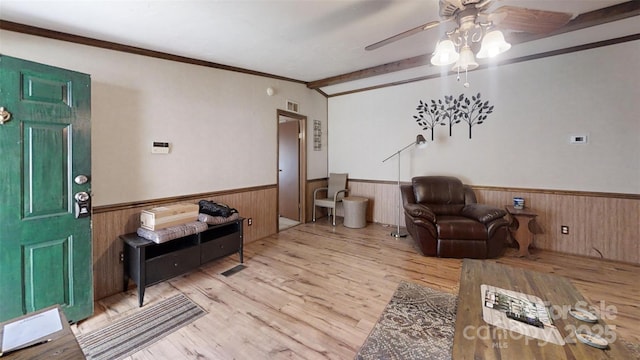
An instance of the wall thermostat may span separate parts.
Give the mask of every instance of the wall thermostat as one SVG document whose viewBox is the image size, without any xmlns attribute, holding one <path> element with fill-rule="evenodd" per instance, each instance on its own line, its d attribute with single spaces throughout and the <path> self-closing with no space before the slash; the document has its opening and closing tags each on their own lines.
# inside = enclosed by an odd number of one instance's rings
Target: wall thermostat
<svg viewBox="0 0 640 360">
<path fill-rule="evenodd" d="M 155 154 L 168 154 L 170 151 L 170 143 L 166 142 L 155 142 L 154 140 L 152 147 L 152 153 Z"/>
</svg>

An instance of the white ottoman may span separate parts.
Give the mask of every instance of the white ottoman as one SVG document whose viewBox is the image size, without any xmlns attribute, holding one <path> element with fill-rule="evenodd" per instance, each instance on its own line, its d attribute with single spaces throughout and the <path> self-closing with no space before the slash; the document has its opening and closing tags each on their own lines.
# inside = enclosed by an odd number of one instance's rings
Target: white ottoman
<svg viewBox="0 0 640 360">
<path fill-rule="evenodd" d="M 345 227 L 354 228 L 361 228 L 366 227 L 366 213 L 368 202 L 368 198 L 354 196 L 351 196 L 343 198 L 344 219 L 343 223 Z"/>
</svg>

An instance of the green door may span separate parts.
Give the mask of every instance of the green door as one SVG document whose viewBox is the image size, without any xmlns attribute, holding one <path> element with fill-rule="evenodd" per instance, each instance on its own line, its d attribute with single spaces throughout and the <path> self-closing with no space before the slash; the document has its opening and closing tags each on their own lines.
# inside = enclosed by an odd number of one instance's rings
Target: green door
<svg viewBox="0 0 640 360">
<path fill-rule="evenodd" d="M 5 112 L 0 115 L 0 213 L 0 322 L 54 304 L 60 304 L 68 320 L 76 322 L 91 315 L 93 310 L 92 260 L 90 204 L 90 177 L 91 165 L 90 142 L 90 77 L 84 74 L 0 55 L 0 106 Z M 76 193 L 82 201 L 76 202 Z"/>
</svg>

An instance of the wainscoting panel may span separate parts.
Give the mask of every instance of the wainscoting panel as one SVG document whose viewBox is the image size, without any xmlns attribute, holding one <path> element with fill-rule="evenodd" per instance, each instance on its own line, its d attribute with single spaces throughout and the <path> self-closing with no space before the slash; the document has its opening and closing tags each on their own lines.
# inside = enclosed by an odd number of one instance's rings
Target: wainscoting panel
<svg viewBox="0 0 640 360">
<path fill-rule="evenodd" d="M 245 218 L 252 218 L 253 226 L 248 226 L 245 219 L 243 232 L 245 243 L 266 237 L 277 232 L 277 186 L 268 186 L 258 188 L 242 189 L 225 192 L 192 195 L 168 199 L 152 200 L 144 202 L 103 206 L 93 209 L 93 219 L 94 295 L 95 299 L 100 299 L 122 291 L 124 286 L 123 281 L 123 265 L 119 260 L 123 245 L 119 238 L 121 234 L 135 232 L 140 225 L 139 217 L 142 210 L 149 209 L 154 207 L 186 202 L 195 203 L 203 199 L 224 203 L 238 210 L 241 216 Z"/>
<path fill-rule="evenodd" d="M 484 188 L 475 188 L 479 200 L 495 205 L 506 205 L 512 203 L 514 196 L 524 197 L 526 206 L 538 214 L 536 221 L 543 233 L 534 235 L 533 247 L 578 255 L 602 258 L 640 264 L 640 200 L 633 195 L 623 198 L 616 194 L 602 194 L 590 193 L 508 189 L 504 190 Z M 561 234 L 560 229 L 564 225 L 569 226 L 569 234 Z"/>
<path fill-rule="evenodd" d="M 475 186 L 478 201 L 502 207 L 512 203 L 514 195 L 525 198 L 525 205 L 538 213 L 537 223 L 541 233 L 534 235 L 534 248 L 640 264 L 640 196 L 529 189 L 510 189 Z M 118 235 L 137 231 L 140 211 L 158 206 L 182 202 L 194 202 L 204 198 L 228 204 L 239 210 L 241 216 L 253 219 L 253 226 L 244 225 L 244 239 L 246 243 L 277 233 L 277 186 L 268 186 L 259 188 L 242 189 L 225 192 L 195 195 L 127 204 L 120 204 L 93 208 L 94 295 L 98 299 L 123 291 L 123 265 L 119 261 L 122 245 Z M 369 198 L 367 221 L 396 226 L 398 220 L 397 209 L 399 198 L 397 183 L 350 179 L 348 185 L 349 195 Z M 327 178 L 307 181 L 307 221 L 311 221 L 311 212 L 313 204 L 313 192 L 315 188 L 326 186 Z M 569 235 L 560 234 L 560 225 L 569 225 Z M 404 214 L 400 213 L 400 225 L 404 226 Z M 326 211 L 319 210 L 318 217 L 326 216 Z"/>
<path fill-rule="evenodd" d="M 379 183 L 359 181 L 349 181 L 349 195 L 365 197 L 369 199 L 367 213 L 367 221 L 384 224 L 397 225 L 397 209 L 400 199 L 397 183 L 392 184 L 388 183 Z M 404 215 L 401 213 L 401 226 L 404 226 Z"/>
<path fill-rule="evenodd" d="M 397 225 L 398 217 L 398 206 L 400 203 L 400 195 L 398 189 L 397 183 L 393 182 L 379 182 L 364 180 L 348 180 L 349 196 L 358 196 L 365 197 L 369 199 L 367 215 L 367 221 L 383 224 L 393 225 Z M 405 226 L 404 215 L 401 209 L 400 226 Z"/>
<path fill-rule="evenodd" d="M 531 189 L 521 189 L 473 186 L 479 202 L 502 207 L 513 203 L 513 197 L 517 196 L 525 198 L 525 206 L 538 214 L 536 221 L 540 233 L 534 236 L 533 247 L 552 251 L 619 261 L 640 265 L 640 195 L 630 194 L 617 194 Z M 367 221 L 385 224 L 397 225 L 397 207 L 398 191 L 396 182 L 379 182 L 367 180 L 350 179 L 348 185 L 350 195 L 368 197 L 370 202 Z M 560 233 L 561 225 L 569 226 L 569 234 L 565 235 Z M 404 226 L 404 214 L 400 214 L 400 225 Z"/>
</svg>

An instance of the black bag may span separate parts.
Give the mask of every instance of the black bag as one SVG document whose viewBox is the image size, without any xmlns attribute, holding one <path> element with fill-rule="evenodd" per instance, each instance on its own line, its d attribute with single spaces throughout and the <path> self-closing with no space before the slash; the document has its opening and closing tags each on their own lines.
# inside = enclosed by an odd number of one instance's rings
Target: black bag
<svg viewBox="0 0 640 360">
<path fill-rule="evenodd" d="M 228 206 L 211 201 L 205 200 L 200 200 L 198 204 L 199 204 L 199 212 L 205 214 L 213 216 L 228 217 L 233 214 L 238 212 L 236 209 L 228 207 Z"/>
</svg>

